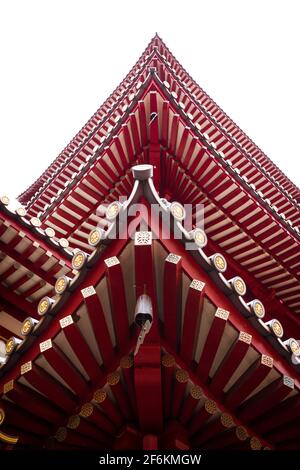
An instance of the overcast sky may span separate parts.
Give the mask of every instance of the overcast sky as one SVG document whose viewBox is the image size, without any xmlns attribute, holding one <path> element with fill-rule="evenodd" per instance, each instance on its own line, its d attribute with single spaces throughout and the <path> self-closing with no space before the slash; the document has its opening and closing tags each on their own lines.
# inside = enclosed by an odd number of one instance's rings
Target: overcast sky
<svg viewBox="0 0 300 470">
<path fill-rule="evenodd" d="M 137 0 L 0 0 L 0 42 L 1 46 L 0 101 L 0 136 L 1 140 L 0 195 L 7 194 L 15 197 L 29 186 L 55 158 L 120 82 L 134 64 L 156 31 L 160 35 L 175 56 L 195 80 L 276 164 L 300 187 L 299 111 L 300 107 L 300 0 L 294 0 L 204 0 L 153 0 L 149 1 Z"/>
</svg>

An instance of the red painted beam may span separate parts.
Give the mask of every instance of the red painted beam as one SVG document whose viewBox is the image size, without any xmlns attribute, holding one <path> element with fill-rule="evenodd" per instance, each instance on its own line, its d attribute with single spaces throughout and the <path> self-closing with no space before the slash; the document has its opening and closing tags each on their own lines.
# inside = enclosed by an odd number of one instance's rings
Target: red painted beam
<svg viewBox="0 0 300 470">
<path fill-rule="evenodd" d="M 225 395 L 225 405 L 232 409 L 236 409 L 243 400 L 247 398 L 256 387 L 260 385 L 265 378 L 270 372 L 273 366 L 273 359 L 268 356 L 263 355 L 253 363 L 235 383 Z"/>
<path fill-rule="evenodd" d="M 50 339 L 40 343 L 40 350 L 45 358 L 54 369 L 64 380 L 74 392 L 75 394 L 80 396 L 88 392 L 89 390 L 85 380 L 81 374 L 70 361 L 64 353 L 60 349 L 57 345 L 55 345 Z"/>
<path fill-rule="evenodd" d="M 78 325 L 74 322 L 71 316 L 67 316 L 60 320 L 61 327 L 66 339 L 70 345 L 77 357 L 79 361 L 89 377 L 92 383 L 96 383 L 103 378 L 103 373 L 98 363 L 86 341 L 79 329 Z"/>
<path fill-rule="evenodd" d="M 194 279 L 191 283 L 188 290 L 185 306 L 181 341 L 180 348 L 180 354 L 184 361 L 189 365 L 193 361 L 196 340 L 198 336 L 200 324 L 200 320 L 202 312 L 205 288 L 205 283 L 196 279 Z"/>
<path fill-rule="evenodd" d="M 197 373 L 201 379 L 201 381 L 205 383 L 208 379 L 210 370 L 212 365 L 219 345 L 223 335 L 227 320 L 229 316 L 229 312 L 219 307 L 216 312 L 212 323 L 205 341 L 203 349 L 197 368 Z"/>
<path fill-rule="evenodd" d="M 210 384 L 210 388 L 213 394 L 220 397 L 224 388 L 245 356 L 248 350 L 251 343 L 252 337 L 248 334 L 244 332 L 240 332 L 238 338 L 231 347 L 225 356 L 215 373 L 211 380 Z"/>
<path fill-rule="evenodd" d="M 125 291 L 122 269 L 119 260 L 115 257 L 104 260 L 106 267 L 106 276 L 108 289 L 111 308 L 116 337 L 117 345 L 120 351 L 124 351 L 129 337 L 129 324 Z"/>
<path fill-rule="evenodd" d="M 42 394 L 46 396 L 51 402 L 63 410 L 67 412 L 71 412 L 76 405 L 77 401 L 74 395 L 64 386 L 39 366 L 30 362 L 26 362 L 21 367 L 21 375 L 36 389 Z"/>
<path fill-rule="evenodd" d="M 182 275 L 181 268 L 181 258 L 172 253 L 167 256 L 164 265 L 163 292 L 164 331 L 164 335 L 166 339 L 176 351 L 178 345 L 181 326 L 181 301 L 182 289 L 181 284 L 182 280 L 181 275 Z"/>
<path fill-rule="evenodd" d="M 113 347 L 112 342 L 100 300 L 93 286 L 89 286 L 82 290 L 82 294 L 93 329 L 98 348 L 102 358 L 104 366 L 110 362 L 113 352 Z"/>
</svg>

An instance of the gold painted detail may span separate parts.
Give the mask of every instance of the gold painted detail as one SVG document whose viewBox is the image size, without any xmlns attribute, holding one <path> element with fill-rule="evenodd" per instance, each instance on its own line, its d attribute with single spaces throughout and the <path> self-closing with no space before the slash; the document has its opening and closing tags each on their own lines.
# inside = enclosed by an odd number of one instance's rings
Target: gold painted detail
<svg viewBox="0 0 300 470">
<path fill-rule="evenodd" d="M 43 316 L 45 314 L 49 311 L 52 303 L 52 299 L 48 298 L 50 297 L 44 296 L 39 302 L 38 307 L 38 311 L 39 315 Z"/>
<path fill-rule="evenodd" d="M 20 368 L 21 375 L 23 375 L 30 371 L 31 369 L 32 371 L 32 362 L 30 361 L 27 362 L 21 365 L 21 370 Z"/>
<path fill-rule="evenodd" d="M 236 435 L 238 439 L 242 441 L 246 440 L 249 436 L 247 430 L 242 426 L 238 426 L 236 429 Z"/>
<path fill-rule="evenodd" d="M 198 386 L 194 385 L 194 387 L 193 385 L 190 391 L 190 394 L 194 399 L 199 400 L 202 398 L 203 394 L 201 388 Z"/>
<path fill-rule="evenodd" d="M 135 233 L 135 245 L 151 245 L 152 243 L 152 232 L 150 231 L 140 231 Z"/>
<path fill-rule="evenodd" d="M 176 264 L 181 260 L 181 256 L 177 255 L 173 253 L 171 253 L 166 257 L 165 261 L 168 262 L 172 262 L 170 263 Z"/>
<path fill-rule="evenodd" d="M 118 372 L 115 372 L 108 374 L 107 379 L 107 383 L 111 386 L 113 386 L 119 383 L 120 379 L 120 374 Z"/>
<path fill-rule="evenodd" d="M 242 278 L 238 276 L 237 276 L 231 280 L 233 288 L 237 294 L 241 296 L 245 295 L 246 291 L 246 285 Z"/>
<path fill-rule="evenodd" d="M 207 401 L 206 399 L 204 406 L 207 413 L 212 414 L 212 415 L 216 413 L 218 409 L 215 401 L 213 400 L 208 399 Z"/>
<path fill-rule="evenodd" d="M 182 369 L 178 369 L 175 374 L 176 380 L 180 383 L 185 383 L 189 380 L 189 376 L 188 372 Z"/>
<path fill-rule="evenodd" d="M 173 367 L 175 364 L 175 360 L 173 356 L 169 354 L 165 354 L 162 358 L 162 365 L 165 367 Z"/>
<path fill-rule="evenodd" d="M 215 268 L 216 269 L 220 272 L 225 272 L 227 268 L 227 263 L 225 258 L 222 254 L 218 253 L 215 253 L 211 258 L 213 264 Z"/>
<path fill-rule="evenodd" d="M 105 263 L 107 267 L 111 267 L 115 265 L 120 264 L 120 263 L 117 257 L 115 256 L 108 258 L 104 260 Z"/>
<path fill-rule="evenodd" d="M 205 283 L 201 281 L 194 279 L 193 279 L 190 285 L 190 288 L 200 291 L 202 291 L 204 289 L 205 285 Z"/>
<path fill-rule="evenodd" d="M 225 320 L 226 322 L 229 317 L 230 312 L 226 310 L 221 308 L 217 308 L 215 315 L 215 316 L 224 320 Z"/>
<path fill-rule="evenodd" d="M 300 346 L 297 340 L 293 338 L 290 338 L 288 341 L 288 345 L 291 351 L 295 356 L 299 356 L 300 354 Z"/>
<path fill-rule="evenodd" d="M 252 450 L 260 450 L 262 446 L 261 442 L 260 441 L 257 437 L 253 436 L 252 438 L 251 436 L 250 442 L 250 446 Z"/>
<path fill-rule="evenodd" d="M 234 421 L 231 415 L 227 413 L 222 413 L 220 419 L 222 424 L 225 428 L 229 428 L 233 426 L 234 426 Z"/>
<path fill-rule="evenodd" d="M 78 415 L 71 415 L 69 419 L 67 425 L 68 428 L 73 429 L 77 429 L 80 424 L 80 416 Z"/>
<path fill-rule="evenodd" d="M 29 317 L 25 319 L 22 325 L 21 332 L 22 335 L 25 336 L 29 334 L 33 328 L 34 326 L 34 322 L 32 318 L 30 317 Z"/>
<path fill-rule="evenodd" d="M 5 348 L 6 352 L 7 355 L 13 354 L 12 353 L 16 347 L 17 346 L 17 342 L 15 337 L 12 337 L 7 340 Z"/>
<path fill-rule="evenodd" d="M 32 217 L 30 220 L 30 223 L 35 227 L 40 227 L 41 225 L 41 221 L 40 219 L 36 217 Z"/>
<path fill-rule="evenodd" d="M 103 389 L 98 389 L 94 394 L 93 398 L 97 403 L 101 403 L 105 401 L 107 395 L 105 390 Z"/>
<path fill-rule="evenodd" d="M 57 430 L 55 435 L 55 439 L 59 442 L 63 442 L 67 437 L 67 429 L 64 427 L 59 427 Z"/>
<path fill-rule="evenodd" d="M 107 207 L 106 212 L 106 217 L 110 220 L 112 220 L 116 218 L 120 211 L 122 206 L 121 205 L 119 202 L 115 201 L 114 201 Z"/>
<path fill-rule="evenodd" d="M 265 314 L 265 310 L 264 306 L 261 301 L 260 301 L 256 299 L 252 301 L 251 306 L 252 304 L 252 309 L 255 315 L 259 318 L 263 318 Z"/>
<path fill-rule="evenodd" d="M 16 213 L 20 216 L 22 217 L 26 216 L 26 212 L 27 213 L 25 208 L 23 207 L 19 207 L 16 209 Z"/>
<path fill-rule="evenodd" d="M 5 413 L 4 409 L 0 408 L 0 424 L 1 426 L 4 421 L 5 419 Z"/>
<path fill-rule="evenodd" d="M 98 228 L 94 228 L 89 234 L 88 239 L 88 243 L 92 246 L 97 246 L 100 242 L 102 238 L 103 234 L 101 230 Z"/>
<path fill-rule="evenodd" d="M 13 379 L 9 381 L 4 384 L 3 389 L 3 393 L 5 394 L 9 392 L 14 389 L 14 381 Z"/>
<path fill-rule="evenodd" d="M 9 205 L 10 201 L 8 196 L 4 195 L 5 196 L 1 196 L 0 200 L 3 205 Z"/>
<path fill-rule="evenodd" d="M 269 356 L 265 355 L 262 355 L 261 358 L 261 364 L 265 365 L 271 368 L 273 367 L 273 358 Z"/>
<path fill-rule="evenodd" d="M 20 437 L 11 436 L 7 434 L 2 431 L 0 431 L 0 441 L 2 441 L 9 444 L 16 444 L 18 442 L 19 438 Z"/>
<path fill-rule="evenodd" d="M 245 343 L 250 344 L 251 344 L 252 339 L 252 335 L 249 334 L 245 332 L 241 331 L 239 334 L 239 340 Z"/>
<path fill-rule="evenodd" d="M 83 266 L 85 264 L 86 258 L 86 253 L 80 250 L 73 255 L 72 261 L 72 265 L 73 269 L 78 270 L 80 270 Z"/>
<path fill-rule="evenodd" d="M 291 377 L 284 375 L 283 377 L 283 381 L 284 385 L 285 385 L 290 388 L 293 389 L 294 389 L 294 381 Z"/>
<path fill-rule="evenodd" d="M 170 206 L 170 210 L 173 216 L 176 220 L 182 221 L 185 217 L 186 213 L 184 208 L 181 204 L 177 202 L 173 202 Z"/>
<path fill-rule="evenodd" d="M 122 356 L 120 363 L 120 367 L 124 369 L 130 368 L 132 367 L 134 363 L 133 358 L 132 356 L 124 356 L 123 358 Z"/>
<path fill-rule="evenodd" d="M 276 337 L 281 338 L 283 335 L 283 328 L 280 322 L 276 319 L 275 319 L 271 321 L 270 326 L 270 327 L 272 331 Z"/>
<path fill-rule="evenodd" d="M 65 328 L 74 323 L 73 320 L 72 316 L 70 315 L 69 315 L 65 317 L 60 320 L 60 325 L 62 329 Z"/>
<path fill-rule="evenodd" d="M 207 242 L 207 238 L 206 234 L 202 229 L 198 228 L 194 230 L 193 235 L 194 241 L 196 245 L 200 248 L 202 248 L 206 246 Z"/>
<path fill-rule="evenodd" d="M 56 280 L 55 285 L 55 292 L 60 295 L 67 289 L 69 282 L 66 276 L 61 276 Z"/>
<path fill-rule="evenodd" d="M 52 348 L 52 343 L 51 339 L 49 339 L 45 341 L 40 343 L 40 349 L 41 353 L 51 348 Z"/>
<path fill-rule="evenodd" d="M 93 404 L 89 402 L 87 403 L 86 403 L 82 406 L 80 411 L 79 414 L 82 417 L 86 418 L 92 415 L 94 408 Z"/>
</svg>

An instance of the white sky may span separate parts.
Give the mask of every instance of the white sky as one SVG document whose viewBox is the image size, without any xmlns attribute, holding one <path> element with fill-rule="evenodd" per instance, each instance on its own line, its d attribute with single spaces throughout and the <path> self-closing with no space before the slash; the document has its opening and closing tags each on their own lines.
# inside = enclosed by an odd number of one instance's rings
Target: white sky
<svg viewBox="0 0 300 470">
<path fill-rule="evenodd" d="M 6 194 L 16 196 L 30 185 L 54 159 L 125 76 L 141 54 L 156 31 L 176 57 L 195 80 L 276 164 L 300 187 L 299 111 L 300 107 L 300 0 L 193 0 L 106 0 L 0 0 L 0 163 L 0 195 Z"/>
</svg>

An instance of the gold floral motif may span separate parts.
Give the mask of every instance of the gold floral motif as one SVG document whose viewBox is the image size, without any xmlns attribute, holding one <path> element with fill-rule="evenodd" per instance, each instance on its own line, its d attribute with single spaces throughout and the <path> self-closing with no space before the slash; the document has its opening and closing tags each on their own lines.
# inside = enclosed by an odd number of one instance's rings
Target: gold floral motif
<svg viewBox="0 0 300 470">
<path fill-rule="evenodd" d="M 199 228 L 194 231 L 194 240 L 197 246 L 198 246 L 201 248 L 203 248 L 207 243 L 207 238 L 205 232 Z"/>
<path fill-rule="evenodd" d="M 62 442 L 66 439 L 67 435 L 67 429 L 64 427 L 59 427 L 56 432 L 55 437 L 55 438 L 58 442 Z"/>
<path fill-rule="evenodd" d="M 22 325 L 21 332 L 22 335 L 25 336 L 30 332 L 33 326 L 33 325 L 32 321 L 28 318 L 26 319 L 25 319 Z"/>
<path fill-rule="evenodd" d="M 11 354 L 16 346 L 16 343 L 14 337 L 11 337 L 8 341 L 7 339 L 6 346 L 6 352 L 8 355 Z"/>
<path fill-rule="evenodd" d="M 120 205 L 118 202 L 112 202 L 108 207 L 106 211 L 106 217 L 110 219 L 113 219 L 119 214 L 121 206 Z"/>
<path fill-rule="evenodd" d="M 73 256 L 72 260 L 72 264 L 73 268 L 77 270 L 82 268 L 83 264 L 84 266 L 85 258 L 85 253 L 81 252 L 83 251 L 79 251 Z"/>
<path fill-rule="evenodd" d="M 297 339 L 291 338 L 289 340 L 289 345 L 290 349 L 294 355 L 299 356 L 300 354 L 300 347 L 298 341 L 295 340 Z"/>
<path fill-rule="evenodd" d="M 247 430 L 242 426 L 238 426 L 236 429 L 236 435 L 238 439 L 242 441 L 246 440 L 249 436 Z"/>
<path fill-rule="evenodd" d="M 58 294 L 60 294 L 64 292 L 67 286 L 67 281 L 65 276 L 62 276 L 58 278 L 55 283 L 55 292 Z"/>
<path fill-rule="evenodd" d="M 90 245 L 95 246 L 101 241 L 101 234 L 100 230 L 96 228 L 91 231 L 88 238 L 88 241 Z"/>
<path fill-rule="evenodd" d="M 101 403 L 105 401 L 107 395 L 104 389 L 98 389 L 94 394 L 93 398 L 97 403 Z"/>
<path fill-rule="evenodd" d="M 175 360 L 173 356 L 169 354 L 165 354 L 162 358 L 162 365 L 165 367 L 173 367 L 175 364 Z"/>
<path fill-rule="evenodd" d="M 178 369 L 180 370 L 177 370 L 175 375 L 176 379 L 179 383 L 186 383 L 188 381 L 189 377 L 189 376 L 188 372 L 182 369 Z"/>
<path fill-rule="evenodd" d="M 191 397 L 197 400 L 200 400 L 203 395 L 201 388 L 198 386 L 194 385 L 194 387 L 193 385 L 190 391 L 190 395 L 193 396 Z"/>
<path fill-rule="evenodd" d="M 85 403 L 81 408 L 79 415 L 82 417 L 86 418 L 90 416 L 93 412 L 94 407 L 93 404 L 88 402 L 89 403 Z"/>
<path fill-rule="evenodd" d="M 41 299 L 38 305 L 38 312 L 40 315 L 44 315 L 48 310 L 50 306 L 50 303 L 48 297 L 45 297 Z"/>
<path fill-rule="evenodd" d="M 170 209 L 172 214 L 175 219 L 179 220 L 183 220 L 185 217 L 185 211 L 182 205 L 177 202 L 173 202 L 171 205 Z"/>
</svg>

